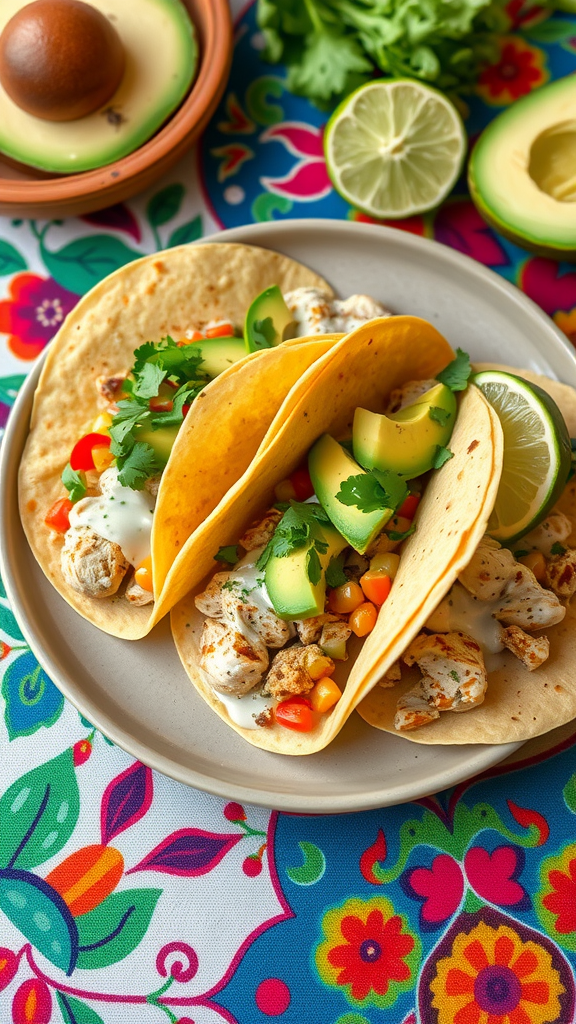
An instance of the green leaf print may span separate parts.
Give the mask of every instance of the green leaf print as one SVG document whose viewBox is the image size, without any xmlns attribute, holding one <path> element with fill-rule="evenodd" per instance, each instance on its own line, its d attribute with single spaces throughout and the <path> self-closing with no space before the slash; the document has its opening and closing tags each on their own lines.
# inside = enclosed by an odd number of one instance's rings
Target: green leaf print
<svg viewBox="0 0 576 1024">
<path fill-rule="evenodd" d="M 19 868 L 32 868 L 44 862 L 62 849 L 74 830 L 79 814 L 79 792 L 74 768 L 72 748 L 68 748 L 63 753 L 23 775 L 10 786 L 0 799 L 0 867 Z"/>
<path fill-rule="evenodd" d="M 173 231 L 168 240 L 168 246 L 174 246 L 190 243 L 202 237 L 202 224 L 200 214 L 198 216 L 178 227 Z"/>
<path fill-rule="evenodd" d="M 173 184 L 168 186 L 152 197 L 147 208 L 147 216 L 151 226 L 155 228 L 165 224 L 178 214 L 185 194 L 184 186 L 180 184 Z"/>
<path fill-rule="evenodd" d="M 3 605 L 0 605 L 0 629 L 12 639 L 20 640 L 24 640 L 23 635 L 11 610 L 7 607 Z"/>
<path fill-rule="evenodd" d="M 29 872 L 15 869 L 0 869 L 0 908 L 29 941 L 54 965 L 69 974 L 74 970 L 78 950 L 78 937 L 75 921 L 61 896 L 42 879 Z"/>
<path fill-rule="evenodd" d="M 110 235 L 101 234 L 79 238 L 56 251 L 48 250 L 41 240 L 41 254 L 46 267 L 54 279 L 63 287 L 78 294 L 83 294 L 109 274 L 142 255 L 131 249 L 118 239 Z"/>
<path fill-rule="evenodd" d="M 27 269 L 27 264 L 25 259 L 13 245 L 4 240 L 0 240 L 0 276 L 12 274 Z"/>
<path fill-rule="evenodd" d="M 112 893 L 95 909 L 77 918 L 79 937 L 78 967 L 84 969 L 99 969 L 120 961 L 130 954 L 138 945 L 148 929 L 153 912 L 163 890 L 155 888 L 148 889 L 135 889 Z"/>
<path fill-rule="evenodd" d="M 70 995 L 57 991 L 56 994 L 60 1010 L 63 1016 L 64 1024 L 104 1024 L 102 1018 L 92 1008 L 82 1001 Z"/>
<path fill-rule="evenodd" d="M 17 394 L 25 379 L 25 375 L 19 374 L 12 375 L 0 378 L 0 401 L 7 405 L 11 406 L 15 400 Z"/>
</svg>

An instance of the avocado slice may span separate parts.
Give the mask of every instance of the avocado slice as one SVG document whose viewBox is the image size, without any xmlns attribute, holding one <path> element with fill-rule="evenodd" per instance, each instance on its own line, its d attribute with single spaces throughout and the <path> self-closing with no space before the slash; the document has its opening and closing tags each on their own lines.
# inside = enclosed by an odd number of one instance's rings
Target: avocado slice
<svg viewBox="0 0 576 1024">
<path fill-rule="evenodd" d="M 324 613 L 326 588 L 325 571 L 332 557 L 337 556 L 347 545 L 347 541 L 338 531 L 326 524 L 321 531 L 324 539 L 328 545 L 327 552 L 318 555 L 322 571 L 320 581 L 315 585 L 308 579 L 307 566 L 308 552 L 313 541 L 283 557 L 272 555 L 265 568 L 265 583 L 267 592 L 277 615 L 284 620 L 304 619 L 319 615 Z"/>
<path fill-rule="evenodd" d="M 279 286 L 273 285 L 266 289 L 255 298 L 248 309 L 245 322 L 244 335 L 247 352 L 251 352 L 275 346 L 293 335 L 294 319 L 285 302 Z"/>
<path fill-rule="evenodd" d="M 164 426 L 154 430 L 149 426 L 144 424 L 134 429 L 134 434 L 137 440 L 150 445 L 154 451 L 162 468 L 167 464 L 172 448 L 179 430 L 179 425 Z"/>
<path fill-rule="evenodd" d="M 246 356 L 246 348 L 243 338 L 232 337 L 220 337 L 205 339 L 193 345 L 201 353 L 203 362 L 199 369 L 201 373 L 206 373 L 212 378 L 216 377 L 234 363 Z"/>
<path fill-rule="evenodd" d="M 438 446 L 445 446 L 450 439 L 456 418 L 457 406 L 455 395 L 446 385 L 438 383 L 411 405 L 390 416 L 375 413 L 358 407 L 355 412 L 353 428 L 353 448 L 355 457 L 365 469 L 391 470 L 405 479 L 410 480 L 430 470 L 433 466 Z"/>
<path fill-rule="evenodd" d="M 123 44 L 126 56 L 126 71 L 115 94 L 102 108 L 91 114 L 73 121 L 48 121 L 29 114 L 16 105 L 0 86 L 0 151 L 18 162 L 57 174 L 76 173 L 106 165 L 131 153 L 149 139 L 162 125 L 183 100 L 194 78 L 198 60 L 198 46 L 194 27 L 183 4 L 178 0 L 142 0 L 110 4 L 107 0 L 90 0 L 91 5 L 108 17 L 113 9 L 114 26 Z M 0 34 L 12 16 L 28 4 L 31 0 L 4 0 L 0 5 Z"/>
<path fill-rule="evenodd" d="M 378 535 L 394 513 L 392 509 L 380 509 L 373 512 L 365 512 L 354 506 L 345 505 L 336 497 L 342 483 L 350 477 L 368 474 L 337 441 L 328 434 L 324 434 L 315 444 L 309 453 L 308 462 L 309 473 L 318 499 L 334 525 L 346 539 L 347 543 L 362 555 Z"/>
<path fill-rule="evenodd" d="M 576 138 L 574 131 L 576 116 L 576 76 L 569 75 L 530 93 L 516 102 L 492 121 L 481 135 L 472 152 L 469 167 L 469 185 L 472 198 L 482 216 L 503 235 L 522 247 L 553 258 L 576 259 Z"/>
</svg>

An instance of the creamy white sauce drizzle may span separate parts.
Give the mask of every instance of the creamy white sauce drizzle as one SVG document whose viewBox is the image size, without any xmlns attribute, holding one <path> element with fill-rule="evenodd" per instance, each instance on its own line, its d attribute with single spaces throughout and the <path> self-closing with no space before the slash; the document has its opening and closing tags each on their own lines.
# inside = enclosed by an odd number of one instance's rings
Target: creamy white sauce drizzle
<svg viewBox="0 0 576 1024">
<path fill-rule="evenodd" d="M 371 319 L 377 317 L 389 315 L 389 311 L 374 299 L 364 295 L 354 295 L 344 300 L 336 299 L 320 289 L 309 287 L 301 287 L 285 294 L 284 298 L 294 318 L 295 324 L 295 336 L 299 337 L 327 333 L 347 333 Z"/>
<path fill-rule="evenodd" d="M 71 509 L 69 517 L 71 526 L 87 526 L 100 536 L 119 545 L 127 561 L 136 567 L 150 555 L 151 547 L 150 543 L 154 505 L 154 498 L 147 490 L 137 491 L 121 485 L 118 480 L 118 471 L 114 466 L 102 473 L 100 484 L 103 493 L 98 496 L 84 499 Z"/>
<path fill-rule="evenodd" d="M 494 613 L 501 604 L 501 601 L 482 601 L 472 596 L 461 583 L 456 582 L 447 596 L 427 621 L 426 628 L 436 632 L 465 632 L 479 643 L 483 653 L 487 671 L 494 671 L 501 663 L 501 659 L 496 656 L 505 649 L 502 640 L 502 626 L 494 617 Z"/>
<path fill-rule="evenodd" d="M 274 706 L 276 702 L 270 697 L 266 698 L 254 691 L 242 696 L 227 695 L 217 692 L 216 696 L 224 705 L 233 722 L 244 729 L 254 729 L 261 728 L 255 721 L 256 717 Z"/>
</svg>

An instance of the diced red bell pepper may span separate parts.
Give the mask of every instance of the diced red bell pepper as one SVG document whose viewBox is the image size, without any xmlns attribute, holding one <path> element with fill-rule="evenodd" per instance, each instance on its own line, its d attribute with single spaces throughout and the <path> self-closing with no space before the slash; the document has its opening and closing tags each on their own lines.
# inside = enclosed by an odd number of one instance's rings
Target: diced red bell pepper
<svg viewBox="0 0 576 1024">
<path fill-rule="evenodd" d="M 419 504 L 421 495 L 414 493 L 408 495 L 404 502 L 396 512 L 396 516 L 412 519 L 415 514 Z"/>
<path fill-rule="evenodd" d="M 76 471 L 85 471 L 95 468 L 92 453 L 93 447 L 110 447 L 111 439 L 108 434 L 96 433 L 88 433 L 77 442 L 72 451 L 70 458 L 70 464 L 72 469 Z"/>
<path fill-rule="evenodd" d="M 234 326 L 229 322 L 227 322 L 205 329 L 205 338 L 230 337 L 234 336 Z"/>
<path fill-rule="evenodd" d="M 307 732 L 311 731 L 314 726 L 314 716 L 312 710 L 312 703 L 308 698 L 301 696 L 294 696 L 278 704 L 275 709 L 275 716 L 278 723 L 287 728 L 297 731 Z"/>
<path fill-rule="evenodd" d="M 72 501 L 68 498 L 61 498 L 54 503 L 49 510 L 45 518 L 45 522 L 49 527 L 57 532 L 64 533 L 70 528 L 69 513 L 73 506 Z"/>
<path fill-rule="evenodd" d="M 305 501 L 314 494 L 314 488 L 307 467 L 303 466 L 296 469 L 289 479 L 295 491 L 295 500 L 301 502 Z"/>
<path fill-rule="evenodd" d="M 190 409 L 191 405 L 189 404 L 184 404 L 182 407 L 182 414 L 184 418 L 188 413 Z"/>
</svg>

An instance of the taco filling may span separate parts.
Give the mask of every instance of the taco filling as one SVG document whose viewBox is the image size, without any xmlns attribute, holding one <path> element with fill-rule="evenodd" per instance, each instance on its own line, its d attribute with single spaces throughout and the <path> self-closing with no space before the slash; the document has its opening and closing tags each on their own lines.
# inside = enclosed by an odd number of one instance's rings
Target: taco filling
<svg viewBox="0 0 576 1024">
<path fill-rule="evenodd" d="M 448 446 L 458 413 L 455 391 L 465 389 L 470 367 L 468 357 L 459 350 L 457 359 L 433 380 L 411 381 L 391 393 L 384 413 L 355 408 L 352 436 L 338 440 L 325 433 L 312 446 L 303 465 L 274 488 L 277 501 L 233 544 L 220 549 L 215 558 L 230 568 L 215 573 L 203 591 L 195 596 L 195 607 L 205 617 L 200 640 L 199 668 L 203 679 L 237 725 L 246 729 L 266 728 L 274 723 L 299 732 L 311 732 L 339 701 L 343 692 L 333 677 L 338 663 L 348 661 L 351 637 L 356 657 L 360 643 L 374 630 L 380 610 L 389 597 L 400 564 L 403 542 L 417 530 L 416 511 L 431 471 L 453 458 Z"/>
<path fill-rule="evenodd" d="M 209 321 L 201 330 L 189 329 L 179 341 L 167 336 L 159 342 L 149 342 L 136 349 L 132 367 L 95 379 L 99 413 L 88 431 L 75 444 L 61 478 L 68 495 L 57 499 L 46 512 L 45 524 L 64 537 L 60 562 L 63 579 L 72 589 L 86 597 L 100 599 L 114 596 L 125 582 L 124 597 L 135 607 L 154 603 L 151 549 L 151 536 L 155 504 L 163 471 L 182 423 L 193 402 L 213 378 L 249 352 L 274 345 L 289 337 L 349 330 L 374 317 L 390 315 L 377 301 L 360 294 L 341 301 L 319 288 L 301 287 L 282 295 L 278 286 L 270 287 L 252 302 L 243 328 L 226 320 Z"/>
</svg>

